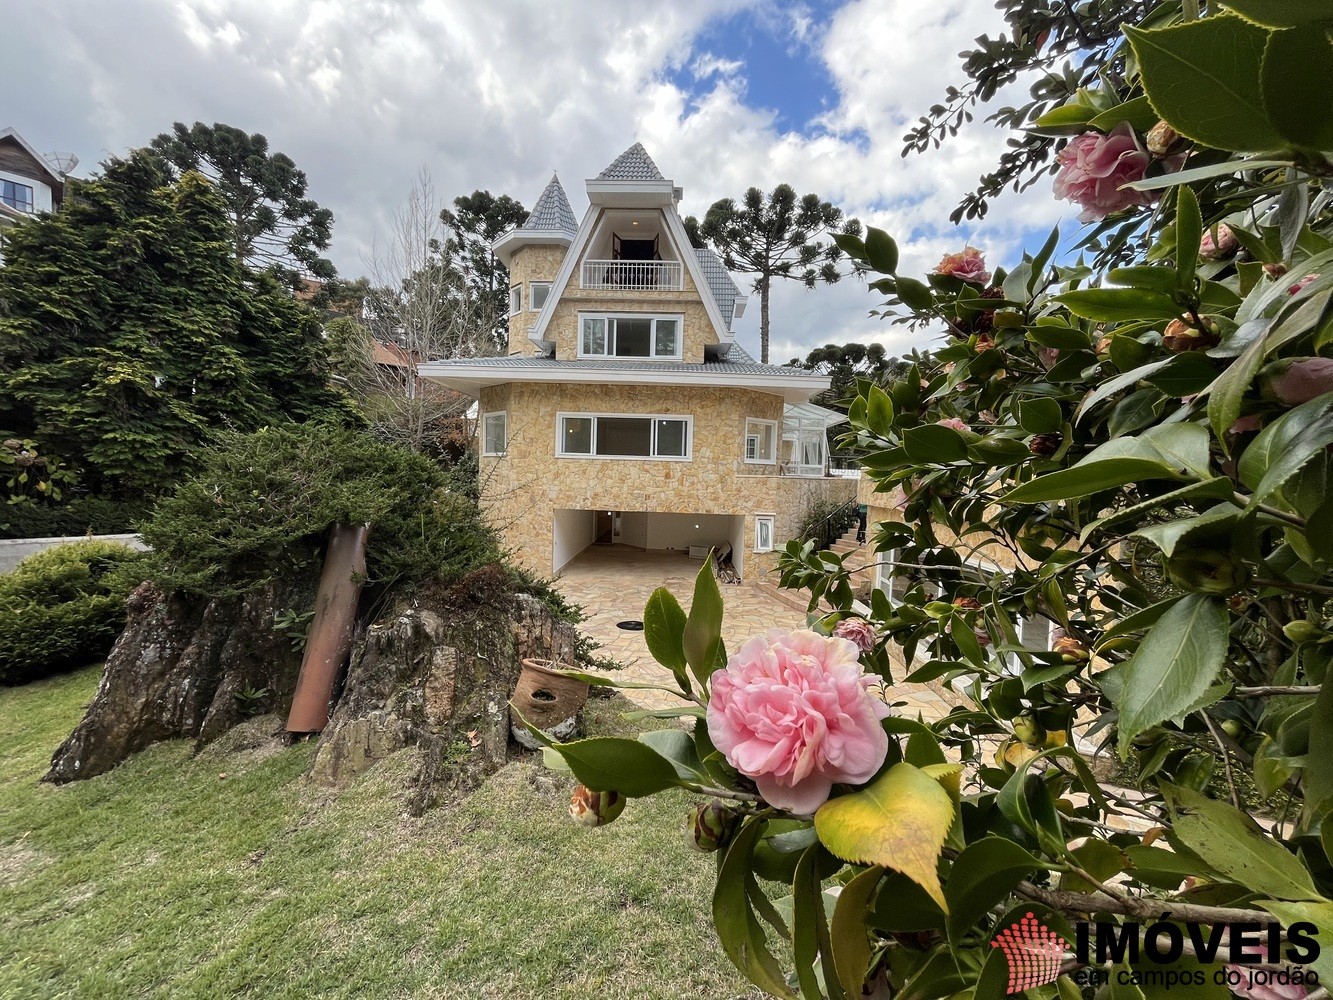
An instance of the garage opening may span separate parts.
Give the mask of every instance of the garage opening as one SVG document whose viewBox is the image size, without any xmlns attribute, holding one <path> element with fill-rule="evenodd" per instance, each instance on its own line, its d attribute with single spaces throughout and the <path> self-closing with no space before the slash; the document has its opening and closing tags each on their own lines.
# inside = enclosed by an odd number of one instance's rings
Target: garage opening
<svg viewBox="0 0 1333 1000">
<path fill-rule="evenodd" d="M 716 514 L 557 509 L 553 519 L 553 573 L 560 573 L 573 561 L 590 550 L 622 549 L 649 555 L 656 553 L 684 556 L 702 562 L 713 548 L 729 545 L 736 574 L 744 575 L 744 516 Z"/>
</svg>

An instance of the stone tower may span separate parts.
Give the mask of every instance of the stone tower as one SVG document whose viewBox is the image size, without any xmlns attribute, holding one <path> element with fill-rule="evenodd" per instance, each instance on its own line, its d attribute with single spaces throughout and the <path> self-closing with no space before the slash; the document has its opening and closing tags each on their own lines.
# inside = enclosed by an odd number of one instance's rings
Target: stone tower
<svg viewBox="0 0 1333 1000">
<path fill-rule="evenodd" d="M 538 199 L 531 213 L 521 226 L 505 234 L 494 243 L 493 250 L 510 271 L 510 302 L 508 355 L 531 356 L 539 353 L 539 347 L 528 339 L 528 333 L 535 322 L 576 233 L 578 224 L 558 176 L 554 175 Z"/>
</svg>

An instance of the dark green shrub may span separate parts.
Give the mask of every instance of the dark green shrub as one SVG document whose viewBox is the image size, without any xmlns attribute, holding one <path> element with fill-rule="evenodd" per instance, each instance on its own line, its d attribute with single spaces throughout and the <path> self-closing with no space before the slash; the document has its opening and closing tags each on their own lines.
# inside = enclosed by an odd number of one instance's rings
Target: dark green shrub
<svg viewBox="0 0 1333 1000">
<path fill-rule="evenodd" d="M 91 663 L 106 657 L 125 623 L 125 598 L 141 579 L 142 554 L 116 542 L 82 541 L 57 546 L 24 559 L 12 572 L 0 576 L 0 684 L 21 683 Z"/>
<path fill-rule="evenodd" d="M 70 499 L 62 503 L 25 503 L 0 506 L 0 538 L 80 537 L 89 534 L 116 534 L 134 532 L 140 520 L 146 516 L 151 506 L 149 500 L 119 500 L 89 496 Z"/>
<path fill-rule="evenodd" d="M 379 440 L 368 432 L 311 423 L 268 428 L 252 434 L 225 434 L 203 455 L 200 471 L 186 480 L 174 497 L 162 500 L 141 531 L 153 551 L 153 579 L 168 588 L 211 594 L 237 594 L 317 567 L 330 525 L 337 523 L 371 523 L 366 569 L 371 582 L 379 585 L 450 582 L 498 557 L 498 550 L 466 485 L 426 457 Z"/>
</svg>

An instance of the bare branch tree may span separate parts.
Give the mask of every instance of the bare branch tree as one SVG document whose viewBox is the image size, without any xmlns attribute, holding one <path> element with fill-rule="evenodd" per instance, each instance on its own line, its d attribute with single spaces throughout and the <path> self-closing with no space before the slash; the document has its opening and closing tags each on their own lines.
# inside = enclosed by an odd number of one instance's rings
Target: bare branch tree
<svg viewBox="0 0 1333 1000">
<path fill-rule="evenodd" d="M 421 169 L 406 202 L 395 211 L 386 237 L 376 240 L 364 261 L 372 287 L 364 306 L 367 335 L 363 349 L 345 352 L 352 368 L 347 378 L 375 426 L 386 436 L 418 451 L 428 451 L 447 421 L 464 417 L 471 403 L 467 397 L 420 379 L 416 367 L 430 360 L 483 356 L 495 352 L 486 306 L 469 286 L 464 272 L 446 250 L 449 232 L 441 221 L 440 206 L 428 171 Z"/>
</svg>

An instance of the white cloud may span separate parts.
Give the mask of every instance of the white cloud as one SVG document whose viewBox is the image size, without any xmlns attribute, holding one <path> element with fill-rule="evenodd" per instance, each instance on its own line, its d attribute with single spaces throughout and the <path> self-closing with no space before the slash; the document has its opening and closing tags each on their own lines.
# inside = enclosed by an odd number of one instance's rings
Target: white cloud
<svg viewBox="0 0 1333 1000">
<path fill-rule="evenodd" d="M 1014 256 L 1023 231 L 1053 223 L 1062 213 L 1045 186 L 999 200 L 985 223 L 952 230 L 947 214 L 1003 150 L 1003 133 L 975 124 L 937 153 L 901 159 L 901 136 L 959 75 L 956 54 L 977 34 L 998 29 L 997 13 L 975 0 L 856 0 L 822 20 L 807 7 L 768 0 L 709 0 L 655 5 L 592 0 L 575 4 L 509 0 L 482 4 L 452 0 L 121 0 L 113 4 L 48 0 L 6 13 L 8 27 L 26 43 L 10 49 L 0 71 L 0 87 L 32 95 L 9 123 L 42 148 L 75 149 L 90 169 L 97 158 L 143 144 L 174 121 L 222 121 L 264 134 L 308 173 L 311 195 L 336 213 L 334 261 L 350 274 L 423 164 L 447 197 L 483 186 L 530 202 L 557 168 L 578 211 L 585 205 L 581 183 L 637 138 L 645 143 L 665 173 L 685 187 L 684 211 L 701 215 L 713 199 L 784 181 L 832 200 L 900 238 L 905 268 L 923 270 L 966 241 L 987 250 L 994 264 Z M 748 105 L 744 66 L 692 45 L 704 25 L 747 8 L 779 37 L 825 61 L 838 90 L 830 108 L 809 135 L 782 130 L 773 111 Z M 829 340 L 875 339 L 898 351 L 924 339 L 865 316 L 877 300 L 854 280 L 812 292 L 788 282 L 773 293 L 774 360 L 783 360 Z M 666 73 L 687 66 L 706 92 L 686 95 Z M 757 351 L 757 301 L 739 326 L 743 342 Z"/>
</svg>

